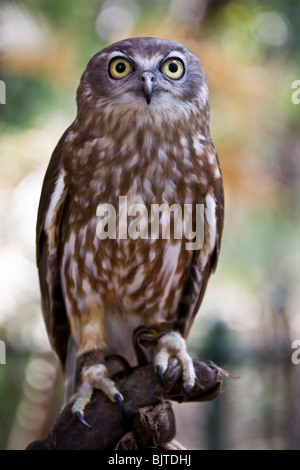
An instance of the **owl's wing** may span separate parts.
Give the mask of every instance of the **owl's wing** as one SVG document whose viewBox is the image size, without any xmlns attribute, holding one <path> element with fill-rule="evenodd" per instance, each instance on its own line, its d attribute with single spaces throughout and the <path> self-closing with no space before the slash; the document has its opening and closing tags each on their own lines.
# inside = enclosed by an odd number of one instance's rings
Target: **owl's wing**
<svg viewBox="0 0 300 470">
<path fill-rule="evenodd" d="M 70 333 L 62 291 L 59 264 L 59 242 L 60 224 L 68 194 L 68 189 L 65 185 L 63 175 L 63 171 L 61 163 L 61 156 L 63 145 L 71 128 L 68 128 L 59 141 L 53 153 L 45 175 L 40 200 L 38 212 L 36 232 L 37 262 L 42 300 L 42 306 L 43 314 L 50 342 L 64 366 L 66 358 L 68 341 Z"/>
<path fill-rule="evenodd" d="M 214 213 L 211 215 L 211 209 L 205 204 L 205 220 L 209 219 L 210 224 L 212 224 L 211 228 L 215 235 L 215 241 L 212 247 L 206 248 L 206 242 L 204 239 L 204 246 L 199 250 L 195 250 L 190 270 L 183 297 L 179 307 L 178 318 L 178 327 L 183 337 L 187 337 L 192 326 L 193 322 L 202 302 L 210 275 L 216 270 L 219 254 L 223 227 L 224 211 L 224 200 L 222 180 L 220 178 L 212 188 L 210 193 L 213 198 L 215 207 Z M 209 237 L 209 231 L 205 232 L 204 236 Z M 206 215 L 210 211 L 210 216 Z"/>
</svg>

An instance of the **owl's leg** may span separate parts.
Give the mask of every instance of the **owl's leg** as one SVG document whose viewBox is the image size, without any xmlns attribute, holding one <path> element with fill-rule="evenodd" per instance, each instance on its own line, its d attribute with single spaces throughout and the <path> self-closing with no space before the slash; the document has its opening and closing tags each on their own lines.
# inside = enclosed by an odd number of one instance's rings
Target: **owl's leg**
<svg viewBox="0 0 300 470">
<path fill-rule="evenodd" d="M 92 427 L 84 420 L 84 410 L 87 404 L 90 402 L 94 389 L 99 389 L 113 402 L 118 403 L 124 410 L 123 397 L 116 387 L 114 382 L 108 377 L 108 373 L 106 365 L 102 363 L 92 363 L 94 364 L 84 365 L 81 372 L 81 384 L 75 401 L 72 407 L 72 411 L 83 424 L 90 428 Z M 94 351 L 95 354 L 98 351 Z"/>
<path fill-rule="evenodd" d="M 72 407 L 72 411 L 82 423 L 89 427 L 92 427 L 83 419 L 85 406 L 90 402 L 93 393 L 93 389 L 99 389 L 113 402 L 118 403 L 123 409 L 123 398 L 117 389 L 114 382 L 110 379 L 103 355 L 103 351 L 106 346 L 106 339 L 104 319 L 104 306 L 100 308 L 95 306 L 90 306 L 89 310 L 81 316 L 80 327 L 80 346 L 77 355 L 77 357 L 82 359 L 83 364 L 81 372 L 81 383 L 74 403 Z"/>
<path fill-rule="evenodd" d="M 165 382 L 165 375 L 164 375 L 168 368 L 169 359 L 172 357 L 176 358 L 182 367 L 182 378 L 185 391 L 185 399 L 188 398 L 194 387 L 196 375 L 195 372 L 192 359 L 187 351 L 185 339 L 181 336 L 179 332 L 173 331 L 165 334 L 160 338 L 157 344 L 154 356 L 154 366 L 163 383 Z"/>
</svg>

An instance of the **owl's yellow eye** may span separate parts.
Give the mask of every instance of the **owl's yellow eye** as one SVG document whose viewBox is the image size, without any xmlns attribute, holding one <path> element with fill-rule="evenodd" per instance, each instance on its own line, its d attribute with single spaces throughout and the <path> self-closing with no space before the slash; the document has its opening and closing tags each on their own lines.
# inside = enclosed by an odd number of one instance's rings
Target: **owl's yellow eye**
<svg viewBox="0 0 300 470">
<path fill-rule="evenodd" d="M 162 64 L 161 69 L 162 73 L 168 77 L 172 79 L 178 79 L 182 77 L 184 73 L 185 69 L 183 62 L 179 59 L 175 58 L 169 58 Z"/>
<path fill-rule="evenodd" d="M 109 66 L 109 72 L 112 78 L 117 79 L 121 79 L 127 76 L 133 71 L 133 67 L 130 62 L 126 59 L 121 57 L 112 60 Z"/>
</svg>

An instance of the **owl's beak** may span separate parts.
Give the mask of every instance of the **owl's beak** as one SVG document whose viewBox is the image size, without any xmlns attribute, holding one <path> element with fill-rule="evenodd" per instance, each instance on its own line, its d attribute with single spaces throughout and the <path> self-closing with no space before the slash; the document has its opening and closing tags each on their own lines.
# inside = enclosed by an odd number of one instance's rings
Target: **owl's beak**
<svg viewBox="0 0 300 470">
<path fill-rule="evenodd" d="M 155 77 L 153 73 L 149 71 L 146 71 L 142 73 L 141 78 L 143 82 L 143 90 L 146 101 L 148 105 L 150 105 L 152 96 L 153 96 L 154 86 Z"/>
</svg>

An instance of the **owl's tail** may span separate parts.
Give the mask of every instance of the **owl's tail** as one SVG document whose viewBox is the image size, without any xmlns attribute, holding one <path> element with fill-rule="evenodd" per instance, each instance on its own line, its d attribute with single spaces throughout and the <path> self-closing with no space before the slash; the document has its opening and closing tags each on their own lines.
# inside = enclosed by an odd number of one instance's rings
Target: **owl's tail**
<svg viewBox="0 0 300 470">
<path fill-rule="evenodd" d="M 76 392 L 79 381 L 78 380 L 79 370 L 79 366 L 78 361 L 76 355 L 76 348 L 72 339 L 69 337 L 67 349 L 67 353 L 66 358 L 64 376 L 65 376 L 64 380 L 63 403 L 64 407 L 70 400 L 72 396 Z"/>
</svg>

